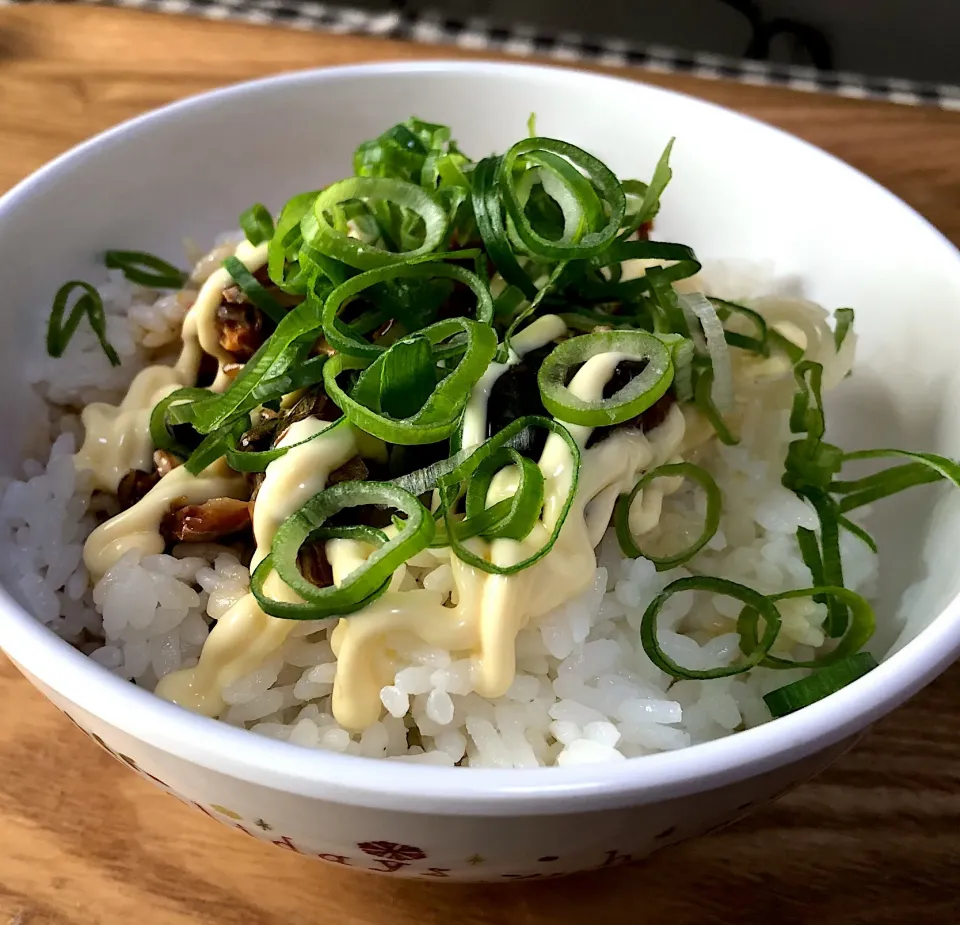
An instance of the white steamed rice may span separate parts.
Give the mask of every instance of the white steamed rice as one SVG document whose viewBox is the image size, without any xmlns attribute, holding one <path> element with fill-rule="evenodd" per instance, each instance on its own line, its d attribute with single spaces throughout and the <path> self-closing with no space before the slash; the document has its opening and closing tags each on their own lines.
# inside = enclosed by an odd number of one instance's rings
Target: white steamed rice
<svg viewBox="0 0 960 925">
<path fill-rule="evenodd" d="M 382 688 L 383 717 L 358 736 L 338 726 L 329 701 L 337 668 L 328 639 L 332 622 L 297 625 L 281 652 L 224 691 L 224 722 L 303 746 L 366 756 L 451 766 L 527 767 L 618 761 L 706 741 L 770 720 L 761 695 L 802 676 L 802 672 L 759 669 L 726 680 L 675 682 L 651 663 L 640 646 L 638 629 L 645 607 L 668 582 L 688 572 L 657 573 L 650 561 L 623 559 L 610 533 L 599 549 L 599 564 L 589 590 L 521 631 L 517 640 L 517 677 L 504 697 L 488 701 L 472 691 L 468 660 L 446 650 L 401 643 L 400 666 L 393 683 Z M 0 580 L 36 618 L 121 677 L 151 690 L 169 672 L 196 664 L 211 624 L 248 590 L 249 574 L 234 551 L 222 546 L 180 545 L 169 555 L 126 554 L 92 589 L 82 559 L 82 543 L 97 522 L 97 513 L 114 510 L 115 501 L 92 493 L 90 479 L 71 464 L 81 428 L 75 409 L 92 400 L 118 400 L 137 369 L 175 347 L 189 297 L 160 296 L 114 277 L 102 288 L 110 338 L 124 362 L 117 371 L 109 366 L 92 333 L 81 324 L 64 360 L 43 359 L 30 377 L 50 406 L 50 433 L 55 436 L 47 463 L 27 460 L 21 481 L 6 481 L 0 501 Z M 721 528 L 694 562 L 697 571 L 733 580 L 769 593 L 812 584 L 798 552 L 795 531 L 818 525 L 813 509 L 779 484 L 789 433 L 782 401 L 773 410 L 758 399 L 747 411 L 740 446 L 713 445 L 703 459 L 725 495 Z M 678 662 L 693 668 L 729 663 L 738 656 L 737 601 L 683 593 L 672 597 L 660 618 L 662 648 Z M 803 598 L 782 604 L 783 627 L 776 651 L 801 659 L 823 642 L 824 605 Z M 844 532 L 842 552 L 846 586 L 869 596 L 876 576 L 875 558 L 859 540 Z M 683 491 L 666 499 L 660 529 L 673 536 L 689 531 L 703 510 L 701 494 Z M 714 290 L 736 299 L 760 295 L 763 275 L 740 266 L 714 273 Z M 452 587 L 449 565 L 427 572 L 411 570 L 405 586 Z M 199 283 L 219 262 L 220 255 L 199 265 L 194 277 Z"/>
</svg>

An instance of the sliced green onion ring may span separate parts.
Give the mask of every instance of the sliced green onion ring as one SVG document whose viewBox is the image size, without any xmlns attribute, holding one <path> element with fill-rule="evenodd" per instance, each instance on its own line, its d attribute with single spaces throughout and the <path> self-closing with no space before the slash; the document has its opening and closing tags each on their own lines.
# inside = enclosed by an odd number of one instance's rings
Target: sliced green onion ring
<svg viewBox="0 0 960 925">
<path fill-rule="evenodd" d="M 499 273 L 508 284 L 517 287 L 529 301 L 536 297 L 537 289 L 532 280 L 519 263 L 509 242 L 502 212 L 502 205 L 497 188 L 497 178 L 502 158 L 498 156 L 482 159 L 472 173 L 473 184 L 471 198 L 476 223 L 487 253 Z"/>
<path fill-rule="evenodd" d="M 553 139 L 536 137 L 522 140 L 509 149 L 498 166 L 497 185 L 505 207 L 521 240 L 533 255 L 551 260 L 572 260 L 592 257 L 604 250 L 614 238 L 619 230 L 625 213 L 626 199 L 618 179 L 601 161 L 574 145 Z M 555 241 L 543 237 L 534 229 L 525 213 L 514 178 L 514 170 L 519 159 L 549 167 L 552 162 L 538 156 L 543 152 L 563 158 L 585 174 L 602 195 L 610 210 L 605 222 L 601 227 Z M 577 195 L 577 184 L 557 171 L 553 173 L 570 194 L 558 203 L 564 212 L 565 228 L 585 226 L 582 218 L 584 198 Z"/>
<path fill-rule="evenodd" d="M 493 303 L 488 289 L 476 275 L 461 267 L 447 263 L 431 262 L 387 266 L 357 275 L 335 289 L 328 297 L 323 309 L 323 328 L 327 342 L 335 349 L 348 356 L 374 359 L 385 352 L 387 347 L 371 343 L 338 318 L 338 312 L 347 301 L 373 286 L 390 280 L 448 278 L 467 286 L 477 299 L 476 321 L 489 326 L 493 319 Z M 458 352 L 455 346 L 441 351 L 439 355 L 448 355 Z"/>
<path fill-rule="evenodd" d="M 635 417 L 651 406 L 665 393 L 673 378 L 671 352 L 661 340 L 649 333 L 640 331 L 611 331 L 581 335 L 562 342 L 545 358 L 537 374 L 543 404 L 552 415 L 563 422 L 591 427 L 616 425 Z M 647 361 L 646 367 L 625 386 L 608 399 L 586 401 L 574 395 L 565 383 L 572 369 L 596 356 L 608 353 L 620 354 L 622 360 Z"/>
<path fill-rule="evenodd" d="M 674 678 L 692 680 L 709 680 L 742 674 L 759 664 L 766 656 L 775 641 L 781 626 L 780 614 L 770 599 L 747 586 L 725 579 L 707 576 L 692 576 L 677 579 L 666 586 L 648 606 L 641 620 L 640 634 L 641 644 L 653 664 Z M 705 591 L 739 600 L 762 616 L 765 624 L 763 636 L 758 641 L 754 649 L 736 664 L 707 669 L 690 669 L 678 664 L 664 652 L 660 645 L 657 630 L 657 617 L 669 598 L 682 591 Z"/>
<path fill-rule="evenodd" d="M 580 449 L 568 430 L 561 424 L 551 419 L 538 416 L 524 416 L 513 421 L 470 454 L 457 468 L 437 480 L 444 526 L 454 554 L 463 562 L 489 574 L 506 575 L 515 574 L 531 566 L 548 554 L 555 544 L 576 496 L 580 463 Z M 543 546 L 529 556 L 511 566 L 499 566 L 466 548 L 457 536 L 457 523 L 453 518 L 453 508 L 461 494 L 464 482 L 469 492 L 469 481 L 485 461 L 528 429 L 541 427 L 559 436 L 570 451 L 572 459 L 570 487 L 549 536 Z"/>
<path fill-rule="evenodd" d="M 82 318 L 86 316 L 103 350 L 112 366 L 121 366 L 120 358 L 107 338 L 106 327 L 106 319 L 102 300 L 97 289 L 90 284 L 79 280 L 73 280 L 62 285 L 55 295 L 47 327 L 46 342 L 47 352 L 51 357 L 58 358 L 62 356 L 76 331 Z M 77 288 L 83 292 L 73 305 L 65 323 L 64 318 L 70 297 Z"/>
<path fill-rule="evenodd" d="M 158 402 L 151 411 L 149 422 L 149 430 L 151 441 L 155 449 L 168 451 L 183 459 L 190 457 L 192 449 L 183 444 L 172 431 L 168 417 L 168 413 L 173 405 L 180 403 L 192 403 L 210 399 L 213 394 L 208 389 L 189 387 L 177 389 Z"/>
<path fill-rule="evenodd" d="M 267 596 L 264 591 L 264 584 L 274 569 L 272 555 L 267 555 L 251 575 L 250 588 L 260 607 L 271 616 L 286 619 L 311 621 L 325 618 L 317 616 L 318 608 L 312 603 L 296 603 L 276 600 Z M 323 527 L 313 532 L 310 539 L 316 541 L 335 539 L 350 539 L 362 541 L 378 549 L 387 543 L 387 536 L 380 530 L 364 526 Z M 388 575 L 374 591 L 356 604 L 343 604 L 346 609 L 331 616 L 341 616 L 364 609 L 385 593 L 389 586 L 392 576 Z"/>
<path fill-rule="evenodd" d="M 315 619 L 349 614 L 366 605 L 372 595 L 378 592 L 397 568 L 429 544 L 435 530 L 433 517 L 414 496 L 394 485 L 376 482 L 342 482 L 321 491 L 280 525 L 274 538 L 269 559 L 280 577 L 307 605 L 307 609 L 292 612 L 304 615 L 292 617 L 289 606 L 263 596 L 263 579 L 258 579 L 254 593 L 265 612 L 282 618 Z M 367 560 L 342 580 L 339 586 L 318 588 L 302 575 L 297 561 L 300 548 L 322 529 L 330 518 L 343 509 L 365 505 L 383 505 L 393 507 L 406 516 L 402 530 L 373 552 Z M 265 568 L 262 562 L 255 571 Z"/>
<path fill-rule="evenodd" d="M 353 177 L 331 184 L 314 201 L 312 210 L 305 213 L 301 223 L 301 231 L 305 241 L 322 252 L 359 270 L 370 270 L 392 264 L 403 263 L 411 258 L 425 255 L 436 249 L 445 239 L 447 228 L 447 216 L 443 205 L 428 191 L 412 183 L 393 178 Z M 413 250 L 397 253 L 357 240 L 329 223 L 325 214 L 344 202 L 356 199 L 390 203 L 412 211 L 423 220 L 425 230 L 422 244 Z"/>
<path fill-rule="evenodd" d="M 515 466 L 519 474 L 517 487 L 509 499 L 509 506 L 495 524 L 482 530 L 479 534 L 487 538 L 507 538 L 521 541 L 530 534 L 539 518 L 544 502 L 544 476 L 538 465 L 511 447 L 503 446 L 495 453 L 482 461 L 467 484 L 465 507 L 467 518 L 464 525 L 472 519 L 481 517 L 487 512 L 486 499 L 494 476 L 505 466 Z"/>
<path fill-rule="evenodd" d="M 126 279 L 135 284 L 157 289 L 180 289 L 188 279 L 188 275 L 171 264 L 156 256 L 145 252 L 121 250 L 107 250 L 103 256 L 106 268 L 120 270 Z"/>
<path fill-rule="evenodd" d="M 298 263 L 294 272 L 288 272 L 287 264 L 289 260 L 295 263 L 303 241 L 300 226 L 303 216 L 310 210 L 320 191 L 311 191 L 299 194 L 286 203 L 278 218 L 276 229 L 268 247 L 268 273 L 271 280 L 282 290 L 291 294 L 305 294 L 307 287 L 307 278 Z"/>
<path fill-rule="evenodd" d="M 458 345 L 461 355 L 454 370 L 439 382 L 419 411 L 407 418 L 395 419 L 367 406 L 353 396 L 375 390 L 366 386 L 381 376 L 388 350 L 382 352 L 372 364 L 364 368 L 350 394 L 338 383 L 338 376 L 346 370 L 363 368 L 364 362 L 336 353 L 325 365 L 323 375 L 326 393 L 351 421 L 367 433 L 394 444 L 411 445 L 433 443 L 447 438 L 455 431 L 471 390 L 486 370 L 496 351 L 496 334 L 488 325 L 460 317 L 435 323 L 419 332 L 437 346 L 454 335 L 465 335 Z M 442 348 L 437 348 L 434 355 L 439 358 Z"/>
<path fill-rule="evenodd" d="M 829 652 L 809 660 L 792 660 L 770 655 L 768 651 L 761 663 L 763 667 L 778 669 L 805 668 L 816 669 L 833 664 L 858 652 L 873 635 L 875 628 L 875 617 L 872 608 L 862 596 L 844 587 L 828 585 L 803 589 L 796 589 L 768 596 L 768 600 L 774 604 L 779 601 L 808 597 L 818 600 L 835 598 L 842 602 L 845 611 L 849 610 L 850 617 L 844 633 L 835 647 Z M 748 605 L 742 610 L 738 620 L 737 628 L 740 635 L 740 648 L 745 655 L 750 656 L 758 649 L 757 632 L 758 613 Z"/>
<path fill-rule="evenodd" d="M 834 693 L 878 667 L 876 659 L 868 652 L 860 652 L 811 675 L 768 693 L 763 698 L 773 718 L 780 718 L 812 704 Z"/>
<path fill-rule="evenodd" d="M 722 494 L 714 479 L 705 469 L 688 461 L 663 465 L 647 472 L 637 483 L 629 494 L 621 494 L 616 505 L 614 515 L 614 527 L 621 550 L 625 556 L 632 558 L 645 558 L 654 563 L 657 571 L 664 571 L 689 561 L 709 542 L 719 528 L 722 504 Z M 659 557 L 644 552 L 638 547 L 630 529 L 629 514 L 631 506 L 638 492 L 646 488 L 656 479 L 662 477 L 681 477 L 696 482 L 704 491 L 707 503 L 703 528 L 700 534 L 688 547 L 674 554 Z"/>
</svg>

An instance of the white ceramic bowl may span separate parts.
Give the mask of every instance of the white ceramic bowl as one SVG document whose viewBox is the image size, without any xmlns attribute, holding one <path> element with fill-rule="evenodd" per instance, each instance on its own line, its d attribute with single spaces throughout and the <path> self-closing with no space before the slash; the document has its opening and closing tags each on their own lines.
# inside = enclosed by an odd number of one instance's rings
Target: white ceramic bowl
<svg viewBox="0 0 960 925">
<path fill-rule="evenodd" d="M 353 146 L 412 113 L 452 125 L 465 150 L 477 157 L 505 148 L 523 134 L 528 113 L 537 112 L 539 132 L 573 141 L 599 155 L 621 175 L 648 177 L 666 139 L 675 134 L 674 173 L 657 229 L 659 238 L 691 243 L 702 257 L 773 258 L 780 273 L 799 275 L 811 297 L 830 306 L 855 305 L 862 346 L 856 375 L 840 389 L 831 415 L 846 446 L 893 445 L 960 455 L 960 416 L 942 413 L 960 398 L 955 332 L 960 321 L 960 260 L 955 249 L 906 205 L 841 162 L 777 130 L 694 99 L 639 84 L 565 70 L 497 64 L 459 62 L 368 66 L 293 74 L 208 93 L 124 124 L 57 159 L 0 200 L 0 389 L 5 397 L 2 471 L 14 473 L 31 426 L 31 402 L 21 373 L 24 355 L 40 347 L 43 318 L 58 282 L 73 277 L 96 279 L 95 255 L 109 247 L 143 248 L 177 260 L 183 235 L 202 242 L 235 223 L 239 211 L 256 199 L 276 208 L 293 194 L 348 173 Z M 960 653 L 960 574 L 953 551 L 960 533 L 960 505 L 950 496 L 934 512 L 915 498 L 891 501 L 875 527 L 884 551 L 880 650 L 906 631 L 880 668 L 831 697 L 782 720 L 708 744 L 607 766 L 517 771 L 443 769 L 382 762 L 310 750 L 272 741 L 188 713 L 116 678 L 51 634 L 0 591 L 0 643 L 32 682 L 102 746 L 182 800 L 255 838 L 335 863 L 403 876 L 472 879 L 539 878 L 619 863 L 730 820 L 819 771 L 877 719 L 929 682 Z M 920 578 L 907 611 L 900 603 L 903 589 Z"/>
</svg>

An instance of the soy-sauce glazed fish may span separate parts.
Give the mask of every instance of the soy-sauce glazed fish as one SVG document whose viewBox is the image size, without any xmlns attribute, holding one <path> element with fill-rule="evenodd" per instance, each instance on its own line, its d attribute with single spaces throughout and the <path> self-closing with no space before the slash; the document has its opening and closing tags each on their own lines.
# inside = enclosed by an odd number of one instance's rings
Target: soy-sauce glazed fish
<svg viewBox="0 0 960 925">
<path fill-rule="evenodd" d="M 534 132 L 504 152 L 475 162 L 459 150 L 448 128 L 412 118 L 357 148 L 351 177 L 295 196 L 275 213 L 256 203 L 239 217 L 244 239 L 229 236 L 189 274 L 140 251 L 108 251 L 109 292 L 72 280 L 57 294 L 47 333 L 49 354 L 120 366 L 129 385 L 120 401 L 86 403 L 71 478 L 75 533 L 83 539 L 83 562 L 61 576 L 43 616 L 109 669 L 189 709 L 298 744 L 357 754 L 447 765 L 518 767 L 620 760 L 711 739 L 805 707 L 871 670 L 874 615 L 867 598 L 877 571 L 875 542 L 857 518 L 864 506 L 915 484 L 960 478 L 958 464 L 938 456 L 885 449 L 847 452 L 826 440 L 822 395 L 851 373 L 856 339 L 851 308 L 833 311 L 778 292 L 774 281 L 744 265 L 703 267 L 689 245 L 654 239 L 659 212 L 669 210 L 671 140 L 645 180 L 622 179 L 587 150 Z M 849 461 L 894 460 L 874 474 L 849 474 Z M 66 437 L 57 442 L 46 478 L 74 450 Z M 132 347 L 110 334 L 124 320 L 135 330 Z"/>
</svg>

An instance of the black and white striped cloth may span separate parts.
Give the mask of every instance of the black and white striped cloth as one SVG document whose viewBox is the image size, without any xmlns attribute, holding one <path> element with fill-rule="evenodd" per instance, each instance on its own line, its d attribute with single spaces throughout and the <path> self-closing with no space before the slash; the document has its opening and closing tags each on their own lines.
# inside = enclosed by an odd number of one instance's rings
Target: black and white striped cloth
<svg viewBox="0 0 960 925">
<path fill-rule="evenodd" d="M 686 73 L 705 78 L 737 80 L 748 84 L 782 86 L 809 92 L 824 92 L 857 99 L 884 100 L 909 105 L 926 105 L 960 111 L 960 86 L 927 83 L 893 78 L 875 78 L 847 72 L 828 72 L 635 43 L 607 38 L 592 38 L 570 33 L 549 34 L 537 28 L 520 25 L 502 27 L 481 21 L 456 21 L 440 17 L 392 11 L 375 12 L 342 5 L 286 0 L 84 0 L 91 3 L 102 3 L 161 12 L 343 34 L 360 34 L 472 49 L 497 51 L 521 57 L 536 55 L 567 63 L 587 62 L 613 66 L 631 66 L 659 73 Z"/>
</svg>

